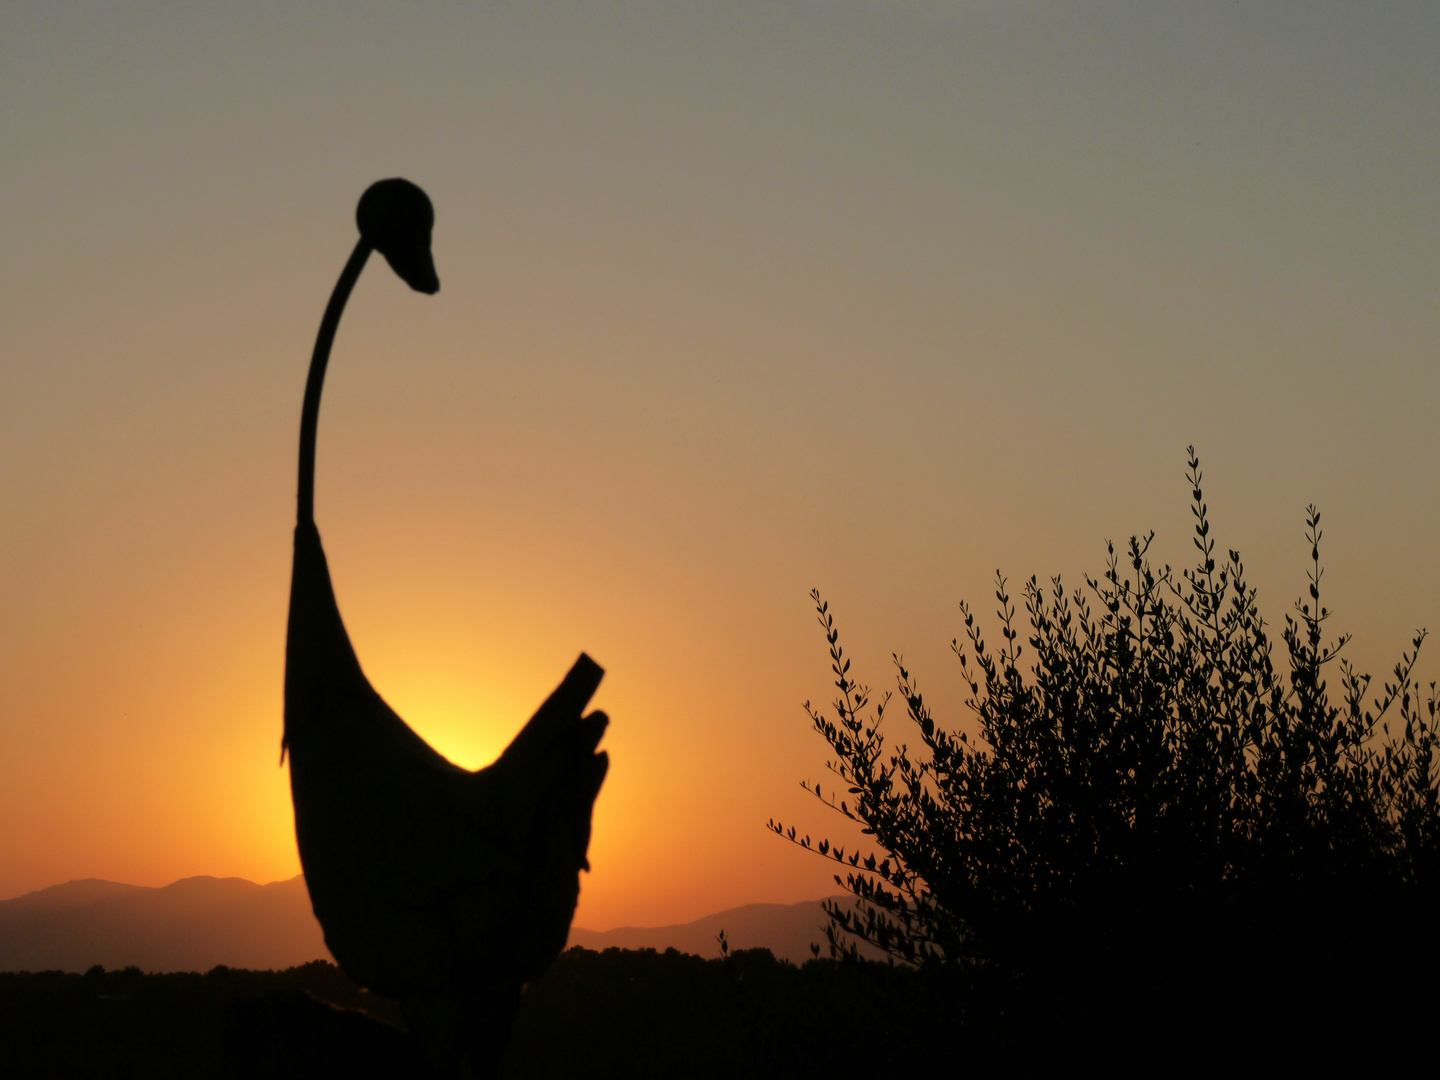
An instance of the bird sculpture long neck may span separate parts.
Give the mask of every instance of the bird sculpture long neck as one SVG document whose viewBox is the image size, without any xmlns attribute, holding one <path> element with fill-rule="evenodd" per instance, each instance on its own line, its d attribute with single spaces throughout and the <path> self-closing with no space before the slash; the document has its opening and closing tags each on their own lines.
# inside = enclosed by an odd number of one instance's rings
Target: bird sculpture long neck
<svg viewBox="0 0 1440 1080">
<path fill-rule="evenodd" d="M 330 353 L 343 310 L 373 248 L 363 237 L 357 243 L 334 288 L 319 329 L 308 375 L 303 407 L 300 439 L 297 525 L 314 524 L 314 481 L 318 416 L 322 390 Z"/>
</svg>

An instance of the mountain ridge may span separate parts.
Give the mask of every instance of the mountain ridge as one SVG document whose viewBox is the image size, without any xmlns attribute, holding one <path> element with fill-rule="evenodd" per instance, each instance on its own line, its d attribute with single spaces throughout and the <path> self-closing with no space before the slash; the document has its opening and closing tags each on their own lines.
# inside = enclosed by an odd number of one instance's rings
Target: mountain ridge
<svg viewBox="0 0 1440 1080">
<path fill-rule="evenodd" d="M 331 960 L 312 910 L 302 874 L 265 885 L 234 877 L 196 876 L 159 887 L 131 885 L 92 878 L 73 880 L 0 902 L 0 971 L 41 970 L 85 971 L 96 963 L 110 969 L 134 966 L 149 972 L 207 970 L 219 965 L 260 970 L 289 968 L 316 959 Z M 658 927 L 621 927 L 601 932 L 573 927 L 567 945 L 596 949 L 674 948 L 706 957 L 719 955 L 718 932 L 723 929 L 731 950 L 767 947 L 778 957 L 798 964 L 810 958 L 812 942 L 826 955 L 822 900 L 792 904 L 754 903 L 718 912 L 690 922 Z"/>
</svg>

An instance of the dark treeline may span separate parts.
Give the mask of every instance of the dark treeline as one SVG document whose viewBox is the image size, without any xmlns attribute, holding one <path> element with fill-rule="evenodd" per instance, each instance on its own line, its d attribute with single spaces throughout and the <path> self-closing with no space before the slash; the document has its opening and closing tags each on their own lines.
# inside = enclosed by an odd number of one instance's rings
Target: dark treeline
<svg viewBox="0 0 1440 1080">
<path fill-rule="evenodd" d="M 601 953 L 575 948 L 526 992 L 502 1075 L 512 1078 L 587 1077 L 805 1077 L 823 1070 L 904 1066 L 954 1049 L 959 1017 L 952 1008 L 956 998 L 921 971 L 881 963 L 817 960 L 797 968 L 758 948 L 711 960 L 677 952 L 609 950 Z M 427 1069 L 398 1028 L 393 1005 L 359 990 L 334 966 L 320 961 L 279 972 L 215 969 L 208 973 L 145 974 L 134 968 L 121 971 L 0 973 L 0 1045 L 6 1078 L 41 1077 L 335 1077 L 423 1077 Z"/>
<path fill-rule="evenodd" d="M 135 968 L 107 971 L 97 966 L 83 975 L 55 971 L 0 973 L 0 1054 L 5 1061 L 0 1073 L 8 1077 L 223 1077 L 222 1023 L 237 1002 L 260 1001 L 270 996 L 303 993 L 347 1009 L 363 1009 L 388 1019 L 388 1004 L 359 991 L 333 964 L 318 961 L 282 971 L 250 971 L 218 967 L 207 973 L 146 974 Z"/>
<path fill-rule="evenodd" d="M 1133 992 L 1107 998 L 1104 959 L 1088 986 L 1058 985 L 1037 996 L 1022 994 L 992 971 L 819 959 L 797 967 L 756 948 L 709 960 L 680 952 L 568 950 L 526 993 L 501 1075 L 506 1078 L 796 1078 L 823 1075 L 908 1075 L 932 1066 L 943 1075 L 996 1076 L 1048 1075 L 1078 1067 L 1102 1067 L 1121 1074 L 1204 1075 L 1366 1064 L 1386 1073 L 1416 1049 L 1416 1017 L 1403 991 L 1381 985 L 1359 986 L 1370 1002 L 1317 1044 L 1299 1046 L 1270 1038 L 1295 1003 L 1265 1003 L 1264 987 L 1233 987 L 1201 1009 L 1193 1040 L 1156 1042 L 1145 1029 L 1198 1004 L 1161 974 L 1137 1024 L 1104 1022 L 1138 1000 Z M 0 974 L 0 1074 L 11 1080 L 46 1077 L 132 1078 L 418 1078 L 432 1075 L 415 1045 L 400 1031 L 394 1005 L 357 989 L 336 967 L 320 961 L 279 972 L 217 968 L 208 973 L 144 974 L 137 970 Z M 1320 1003 L 1348 974 L 1324 969 L 1317 954 L 1311 1002 Z"/>
</svg>

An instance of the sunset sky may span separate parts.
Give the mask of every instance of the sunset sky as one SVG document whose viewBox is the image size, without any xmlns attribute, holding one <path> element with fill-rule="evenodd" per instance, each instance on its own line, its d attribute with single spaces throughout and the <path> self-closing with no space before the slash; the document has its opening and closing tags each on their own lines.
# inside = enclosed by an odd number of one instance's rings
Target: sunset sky
<svg viewBox="0 0 1440 1080">
<path fill-rule="evenodd" d="M 375 688 L 434 746 L 468 768 L 489 763 L 584 649 L 609 671 L 595 703 L 611 713 L 610 757 L 576 924 L 595 929 L 680 922 L 742 903 L 833 894 L 829 867 L 765 832 L 771 816 L 837 835 L 797 781 L 824 777 L 825 750 L 801 708 L 833 692 L 809 589 L 829 598 L 862 678 L 884 689 L 899 651 L 952 721 L 965 716 L 951 642 L 962 598 L 989 612 L 992 576 L 1099 572 L 1106 542 L 1154 527 L 1160 562 L 1190 560 L 1186 444 L 1198 447 L 1220 545 L 1240 548 L 1273 623 L 1305 586 L 1304 505 L 1322 507 L 1328 601 L 1360 667 L 1384 675 L 1416 628 L 1440 623 L 1440 4 L 872 2 L 113 4 L 7 0 L 0 21 L 0 899 L 83 876 L 158 886 L 197 873 L 270 881 L 298 874 L 286 769 L 279 766 L 283 656 L 301 393 L 317 322 L 355 237 L 354 203 L 371 180 L 405 175 L 434 199 L 438 297 L 419 296 L 372 259 L 340 328 L 321 414 L 316 515 L 353 643 Z M 1419 664 L 1426 681 L 1440 676 L 1438 641 Z"/>
</svg>

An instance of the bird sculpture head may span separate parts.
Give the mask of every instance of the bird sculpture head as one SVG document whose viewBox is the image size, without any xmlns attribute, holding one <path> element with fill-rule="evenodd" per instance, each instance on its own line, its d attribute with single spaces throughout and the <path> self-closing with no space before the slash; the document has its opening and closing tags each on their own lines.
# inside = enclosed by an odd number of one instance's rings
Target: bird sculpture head
<svg viewBox="0 0 1440 1080">
<path fill-rule="evenodd" d="M 432 295 L 439 291 L 439 283 L 431 252 L 431 237 L 434 221 L 433 205 L 423 190 L 407 180 L 394 178 L 376 182 L 362 195 L 356 211 L 357 224 L 362 238 L 383 255 L 396 274 L 416 291 Z"/>
</svg>

